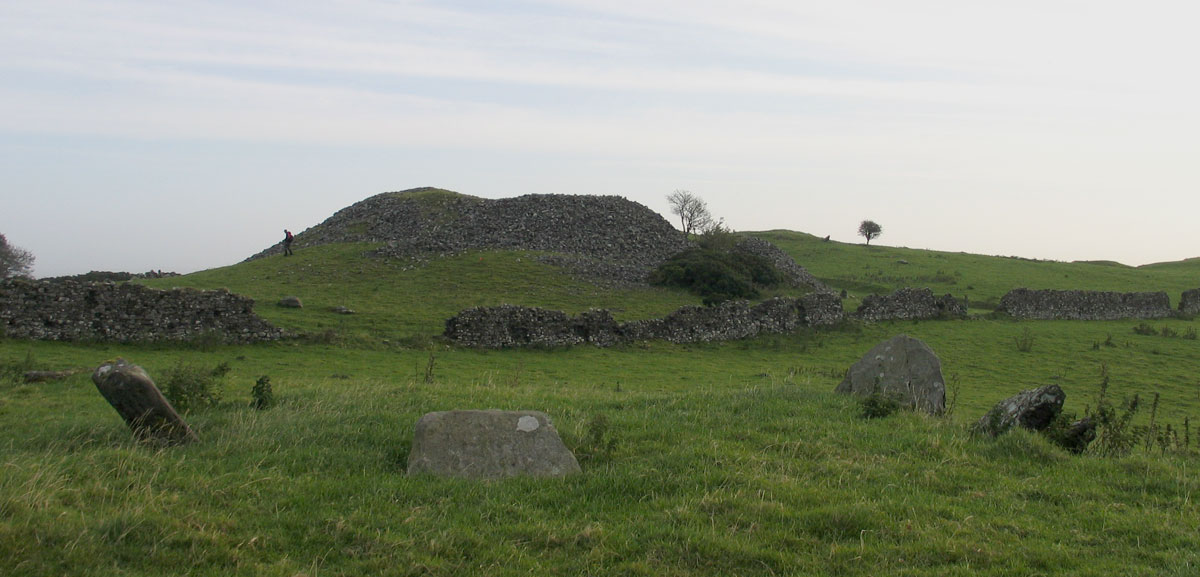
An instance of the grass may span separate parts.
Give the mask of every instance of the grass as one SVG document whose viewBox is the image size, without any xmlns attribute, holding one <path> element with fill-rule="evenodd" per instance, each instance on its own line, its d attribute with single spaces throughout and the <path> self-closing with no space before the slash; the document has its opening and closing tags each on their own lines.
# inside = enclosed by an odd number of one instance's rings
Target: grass
<svg viewBox="0 0 1200 577">
<path fill-rule="evenodd" d="M 1135 334 L 1136 321 L 1077 322 L 986 319 L 882 323 L 716 344 L 678 345 L 655 342 L 611 348 L 487 351 L 451 348 L 432 336 L 459 308 L 508 302 L 574 311 L 608 305 L 626 319 L 658 316 L 695 298 L 666 290 L 610 291 L 579 283 L 523 252 L 474 253 L 418 265 L 364 260 L 365 245 L 321 247 L 148 284 L 228 289 L 256 297 L 260 314 L 289 329 L 334 337 L 245 346 L 186 346 L 0 341 L 0 367 L 88 368 L 62 381 L 27 386 L 7 375 L 0 384 L 0 575 L 526 575 L 530 573 L 604 575 L 1194 575 L 1200 565 L 1197 451 L 1135 452 L 1126 458 L 1073 457 L 1034 434 L 1017 431 L 994 440 L 972 437 L 967 428 L 996 402 L 1024 389 L 1056 382 L 1067 392 L 1067 410 L 1081 413 L 1096 401 L 1102 365 L 1109 367 L 1111 398 L 1160 393 L 1159 424 L 1200 415 L 1199 342 L 1184 337 L 1196 320 L 1154 321 L 1154 334 Z M 549 413 L 568 446 L 583 457 L 584 474 L 559 480 L 516 479 L 485 483 L 404 475 L 412 427 L 425 412 L 465 408 L 536 409 Z M 1190 265 L 1130 268 L 1090 264 L 1047 263 L 825 243 L 794 239 L 781 245 L 833 286 L 880 286 L 878 252 L 908 260 L 914 278 L 939 271 L 985 295 L 1003 295 L 1005 279 L 1053 279 L 1062 270 L 1080 282 L 1064 288 L 1183 291 Z M 89 380 L 90 369 L 118 355 L 142 365 L 156 378 L 177 366 L 229 366 L 219 404 L 185 414 L 202 442 L 166 450 L 138 445 Z M 848 366 L 879 341 L 902 332 L 923 339 L 936 351 L 958 400 L 948 419 L 905 413 L 865 420 L 856 401 L 830 393 Z M 253 386 L 268 374 L 277 405 L 265 411 L 251 408 Z M 307 306 L 297 312 L 270 304 L 285 294 L 298 294 Z M 851 272 L 831 274 L 826 267 L 840 258 Z M 344 317 L 325 310 L 339 304 L 360 312 Z M 1023 337 L 1035 344 L 1025 353 L 1013 344 Z"/>
</svg>

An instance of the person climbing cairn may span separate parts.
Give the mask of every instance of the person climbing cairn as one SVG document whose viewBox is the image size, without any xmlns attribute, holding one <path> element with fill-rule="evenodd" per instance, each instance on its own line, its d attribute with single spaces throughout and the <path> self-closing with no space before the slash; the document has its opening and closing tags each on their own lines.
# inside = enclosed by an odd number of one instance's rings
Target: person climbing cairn
<svg viewBox="0 0 1200 577">
<path fill-rule="evenodd" d="M 283 244 L 284 254 L 285 256 L 289 256 L 293 254 L 291 247 L 294 237 L 292 233 L 289 230 L 285 229 L 285 237 L 282 243 Z"/>
</svg>

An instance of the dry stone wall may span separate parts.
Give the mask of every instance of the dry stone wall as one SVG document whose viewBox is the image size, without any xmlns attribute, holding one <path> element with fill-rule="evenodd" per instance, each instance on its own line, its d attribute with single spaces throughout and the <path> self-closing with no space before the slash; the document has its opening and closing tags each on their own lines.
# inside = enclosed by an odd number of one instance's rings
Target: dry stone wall
<svg viewBox="0 0 1200 577">
<path fill-rule="evenodd" d="M 447 321 L 445 336 L 461 345 L 492 348 L 588 344 L 607 346 L 633 341 L 660 340 L 682 343 L 732 340 L 766 334 L 787 333 L 805 325 L 830 324 L 841 320 L 840 300 L 834 295 L 823 294 L 815 298 L 774 298 L 752 306 L 748 301 L 728 301 L 714 307 L 685 306 L 663 318 L 617 323 L 608 311 L 598 309 L 571 316 L 559 311 L 509 305 L 468 309 Z"/>
<path fill-rule="evenodd" d="M 930 288 L 901 288 L 889 295 L 870 295 L 864 298 L 856 313 L 859 318 L 868 321 L 950 318 L 963 318 L 967 316 L 968 306 L 966 300 L 959 300 L 948 294 L 936 298 Z"/>
<path fill-rule="evenodd" d="M 252 299 L 222 290 L 204 291 L 189 289 L 157 290 L 134 284 L 125 284 L 16 279 L 0 282 L 0 327 L 7 337 L 44 340 L 75 341 L 97 340 L 123 342 L 187 341 L 208 333 L 219 334 L 227 343 L 244 343 L 277 340 L 286 334 L 254 314 Z"/>
<path fill-rule="evenodd" d="M 1183 291 L 1179 305 L 1179 313 L 1185 315 L 1200 315 L 1200 288 Z"/>
<path fill-rule="evenodd" d="M 1155 319 L 1173 316 L 1169 298 L 1165 292 L 1133 292 L 1129 293 L 1075 290 L 1034 290 L 1019 287 L 1003 296 L 997 310 L 1016 318 L 1025 319 L 1111 320 L 1128 319 Z"/>
</svg>

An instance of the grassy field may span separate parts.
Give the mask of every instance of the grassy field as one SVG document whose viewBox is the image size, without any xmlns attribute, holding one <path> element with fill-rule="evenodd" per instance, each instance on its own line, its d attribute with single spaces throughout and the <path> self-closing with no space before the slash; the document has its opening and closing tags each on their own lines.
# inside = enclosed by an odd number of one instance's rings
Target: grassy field
<svg viewBox="0 0 1200 577">
<path fill-rule="evenodd" d="M 1038 436 L 1017 431 L 994 441 L 970 436 L 968 426 L 1001 398 L 1041 384 L 1058 383 L 1068 394 L 1067 411 L 1081 413 L 1094 406 L 1104 366 L 1115 398 L 1160 396 L 1157 420 L 1180 428 L 1200 411 L 1200 341 L 1184 337 L 1200 323 L 1181 319 L 1154 321 L 1155 335 L 1135 334 L 1136 322 L 1020 322 L 996 318 L 856 325 L 720 344 L 682 345 L 656 342 L 606 349 L 480 351 L 450 348 L 437 338 L 445 319 L 465 307 L 509 302 L 577 312 L 595 306 L 614 308 L 621 319 L 657 317 L 697 298 L 667 290 L 610 291 L 580 283 L 520 252 L 473 253 L 419 264 L 363 260 L 366 245 L 320 247 L 146 285 L 225 288 L 257 298 L 264 318 L 309 336 L 294 341 L 248 346 L 117 345 L 0 341 L 0 364 L 6 368 L 85 369 L 64 381 L 37 385 L 0 380 L 0 575 L 667 575 L 1194 575 L 1200 572 L 1197 449 L 1135 449 L 1129 457 L 1071 456 Z M 979 313 L 1013 287 L 1167 291 L 1172 296 L 1200 285 L 1200 262 L 1140 267 L 1048 262 L 832 243 L 797 233 L 764 233 L 825 281 L 855 297 L 910 285 L 970 296 Z M 521 479 L 482 483 L 404 475 L 413 424 L 425 412 L 466 408 L 535 409 L 547 412 L 584 467 L 583 475 L 552 481 Z M 160 376 L 181 364 L 205 368 L 226 364 L 222 403 L 186 414 L 203 442 L 167 450 L 138 445 L 89 380 L 91 368 L 120 355 Z M 923 339 L 938 353 L 951 386 L 952 413 L 943 419 L 903 413 L 864 420 L 856 401 L 830 393 L 847 367 L 876 343 L 901 332 Z M 251 386 L 268 374 L 281 404 L 265 412 L 249 408 Z M 304 298 L 304 310 L 282 309 L 269 304 L 288 294 Z M 334 315 L 331 306 L 349 306 L 356 315 Z M 1026 335 L 1033 341 L 1026 353 L 1015 344 Z"/>
</svg>

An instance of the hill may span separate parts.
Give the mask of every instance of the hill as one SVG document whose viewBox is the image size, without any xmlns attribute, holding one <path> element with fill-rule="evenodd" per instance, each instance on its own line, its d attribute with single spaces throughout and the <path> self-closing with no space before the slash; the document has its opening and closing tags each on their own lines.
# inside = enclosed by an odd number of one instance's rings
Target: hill
<svg viewBox="0 0 1200 577">
<path fill-rule="evenodd" d="M 434 255 L 456 254 L 470 250 L 530 250 L 556 254 L 549 262 L 566 265 L 592 279 L 626 284 L 641 283 L 651 269 L 688 246 L 686 239 L 661 216 L 642 205 L 617 196 L 551 195 L 531 195 L 495 200 L 483 199 L 433 187 L 378 194 L 339 211 L 325 221 L 297 235 L 294 246 L 300 248 L 336 243 L 365 242 L 384 244 L 374 253 L 383 257 L 417 259 Z M 280 246 L 273 246 L 247 259 L 251 260 L 282 252 Z"/>
<path fill-rule="evenodd" d="M 857 324 L 719 344 L 638 343 L 619 347 L 486 351 L 451 347 L 437 338 L 447 318 L 465 307 L 511 303 L 576 312 L 603 306 L 625 320 L 658 316 L 699 299 L 683 292 L 643 286 L 596 286 L 543 259 L 552 252 L 533 248 L 458 248 L 416 259 L 390 252 L 384 236 L 320 242 L 315 227 L 293 257 L 266 254 L 243 263 L 178 277 L 134 281 L 156 287 L 224 288 L 254 297 L 260 315 L 307 338 L 242 346 L 33 342 L 0 338 L 0 447 L 4 447 L 0 492 L 0 575 L 527 575 L 532 573 L 618 575 L 1192 575 L 1200 564 L 1194 419 L 1200 412 L 1198 321 L 1018 321 L 984 315 L 965 320 Z M 760 232 L 835 289 L 847 289 L 847 309 L 864 295 L 914 285 L 970 297 L 977 313 L 1015 287 L 1177 291 L 1200 285 L 1200 261 L 1134 268 L 1092 263 L 1063 263 L 828 242 L 801 232 Z M 524 479 L 482 483 L 405 475 L 413 424 L 426 412 L 466 408 L 545 410 L 583 465 L 583 475 L 551 481 Z M 1138 443 L 1127 456 L 1070 455 L 1038 436 L 1020 430 L 995 440 L 971 435 L 967 427 L 1000 399 L 1049 382 L 1067 391 L 1067 411 L 1083 415 L 1104 394 L 1118 404 L 1140 397 L 1129 434 Z M 202 442 L 173 449 L 139 446 L 87 376 L 99 362 L 119 356 L 140 364 L 163 385 L 173 375 L 219 374 L 221 401 L 186 413 Z M 865 420 L 856 401 L 831 393 L 849 366 L 877 342 L 901 332 L 921 338 L 939 354 L 951 393 L 951 414 L 938 419 L 909 413 Z M 267 375 L 281 404 L 266 412 L 250 408 L 251 388 Z M 83 369 L 60 381 L 27 385 L 14 378 L 24 369 Z M 303 310 L 273 306 L 285 294 L 303 297 Z M 473 203 L 441 191 L 424 191 L 428 198 Z"/>
</svg>

